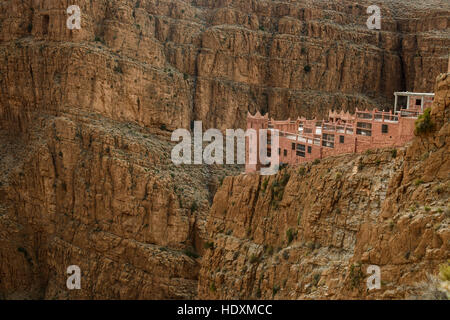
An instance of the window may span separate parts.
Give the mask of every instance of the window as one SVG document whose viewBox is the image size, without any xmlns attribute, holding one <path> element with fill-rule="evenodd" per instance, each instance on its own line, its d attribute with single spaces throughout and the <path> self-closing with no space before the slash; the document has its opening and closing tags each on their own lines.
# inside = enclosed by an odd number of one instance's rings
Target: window
<svg viewBox="0 0 450 320">
<path fill-rule="evenodd" d="M 421 106 L 422 100 L 423 99 L 416 99 L 415 105 L 417 106 Z"/>
<path fill-rule="evenodd" d="M 268 149 L 267 153 L 267 157 L 271 157 L 271 149 Z"/>
<path fill-rule="evenodd" d="M 309 145 L 307 149 L 309 154 L 310 153 L 312 152 L 312 147 L 310 146 Z"/>
<path fill-rule="evenodd" d="M 323 136 L 323 140 L 332 141 L 334 141 L 335 136 L 333 135 L 335 134 L 325 134 L 324 132 Z"/>
<path fill-rule="evenodd" d="M 305 157 L 305 145 L 299 144 L 297 144 L 297 148 L 296 155 L 298 156 Z"/>
<path fill-rule="evenodd" d="M 295 143 L 292 143 L 292 150 L 295 150 Z"/>
<path fill-rule="evenodd" d="M 334 148 L 334 141 L 335 137 L 334 134 L 323 134 L 322 137 L 322 146 L 331 147 L 329 148 Z"/>
<path fill-rule="evenodd" d="M 356 133 L 358 134 L 356 135 L 371 136 L 371 130 L 369 130 L 357 129 Z"/>
<path fill-rule="evenodd" d="M 388 125 L 386 124 L 382 124 L 381 132 L 384 133 L 388 133 Z"/>
<path fill-rule="evenodd" d="M 345 139 L 343 135 L 340 135 L 339 137 L 339 141 L 341 144 L 344 143 L 344 139 Z"/>
<path fill-rule="evenodd" d="M 284 149 L 283 154 L 286 158 L 287 155 L 287 151 L 288 150 Z"/>
<path fill-rule="evenodd" d="M 281 153 L 281 149 L 279 147 L 278 149 L 278 155 L 282 154 Z"/>
<path fill-rule="evenodd" d="M 357 122 L 357 127 L 365 129 L 371 129 L 372 127 L 371 123 L 361 122 Z"/>
</svg>

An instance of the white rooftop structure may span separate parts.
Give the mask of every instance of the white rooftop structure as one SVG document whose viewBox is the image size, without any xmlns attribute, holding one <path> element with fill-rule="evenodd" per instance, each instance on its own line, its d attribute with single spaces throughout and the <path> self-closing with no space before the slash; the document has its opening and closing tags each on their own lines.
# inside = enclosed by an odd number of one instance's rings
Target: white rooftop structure
<svg viewBox="0 0 450 320">
<path fill-rule="evenodd" d="M 408 92 L 394 92 L 395 99 L 394 108 L 394 112 L 395 114 L 398 110 L 397 111 L 398 103 L 398 97 L 407 97 L 407 99 L 406 108 L 409 109 L 410 107 L 410 97 L 420 97 L 420 108 L 423 112 L 424 100 L 425 97 L 430 97 L 432 98 L 436 95 L 433 93 L 428 93 L 410 92 L 406 91 Z"/>
</svg>

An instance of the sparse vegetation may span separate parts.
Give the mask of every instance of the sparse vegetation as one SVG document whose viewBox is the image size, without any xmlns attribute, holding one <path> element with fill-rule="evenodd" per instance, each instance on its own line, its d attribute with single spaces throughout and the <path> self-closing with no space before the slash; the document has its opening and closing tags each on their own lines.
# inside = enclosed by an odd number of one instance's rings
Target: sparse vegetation
<svg viewBox="0 0 450 320">
<path fill-rule="evenodd" d="M 391 156 L 392 158 L 396 158 L 397 156 L 397 149 L 392 149 L 391 152 Z"/>
<path fill-rule="evenodd" d="M 431 120 L 431 108 L 428 108 L 424 110 L 423 114 L 419 116 L 415 123 L 415 132 L 414 130 L 415 135 L 422 135 L 426 133 L 431 131 L 434 127 L 434 125 Z"/>
<path fill-rule="evenodd" d="M 305 167 L 300 167 L 297 172 L 299 176 L 303 176 L 304 175 L 306 170 L 305 171 Z"/>
<path fill-rule="evenodd" d="M 415 186 L 418 186 L 424 183 L 425 182 L 421 179 L 416 179 L 414 183 Z"/>
<path fill-rule="evenodd" d="M 195 259 L 199 257 L 199 256 L 192 248 L 188 248 L 184 250 L 183 253 L 189 257 L 193 258 Z"/>
<path fill-rule="evenodd" d="M 192 203 L 190 208 L 191 212 L 195 212 L 197 211 L 199 207 L 197 202 L 195 199 Z"/>
<path fill-rule="evenodd" d="M 362 271 L 361 269 L 361 265 L 359 264 L 352 264 L 352 266 L 350 268 L 350 272 L 349 276 L 351 283 L 351 287 L 353 288 L 357 288 L 360 286 L 361 280 L 362 280 L 364 276 Z"/>
<path fill-rule="evenodd" d="M 296 235 L 296 232 L 291 228 L 286 231 L 287 243 L 290 244 L 293 240 Z"/>
<path fill-rule="evenodd" d="M 258 261 L 258 257 L 254 254 L 253 253 L 250 257 L 250 260 L 249 260 L 251 264 L 256 263 Z"/>
<path fill-rule="evenodd" d="M 204 248 L 207 249 L 213 249 L 214 247 L 214 242 L 210 241 L 204 243 Z"/>
<path fill-rule="evenodd" d="M 321 274 L 318 273 L 314 274 L 312 284 L 313 286 L 317 286 L 320 280 L 320 275 Z"/>
<path fill-rule="evenodd" d="M 311 66 L 309 65 L 305 65 L 304 67 L 304 71 L 307 73 L 309 73 L 311 70 Z"/>
<path fill-rule="evenodd" d="M 262 184 L 262 185 L 261 189 L 263 193 L 265 192 L 268 184 L 268 178 L 265 178 Z"/>
<path fill-rule="evenodd" d="M 279 291 L 280 290 L 280 286 L 278 285 L 274 285 L 273 288 L 273 290 L 272 291 L 274 297 Z"/>
<path fill-rule="evenodd" d="M 116 65 L 114 68 L 114 71 L 117 73 L 123 74 L 123 71 L 120 65 Z"/>
</svg>

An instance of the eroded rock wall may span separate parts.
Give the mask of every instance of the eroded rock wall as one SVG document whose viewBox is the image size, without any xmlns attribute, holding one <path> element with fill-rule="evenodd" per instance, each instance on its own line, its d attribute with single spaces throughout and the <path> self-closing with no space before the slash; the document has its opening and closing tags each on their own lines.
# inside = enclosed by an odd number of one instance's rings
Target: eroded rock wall
<svg viewBox="0 0 450 320">
<path fill-rule="evenodd" d="M 216 194 L 207 225 L 210 241 L 214 243 L 204 256 L 199 281 L 199 297 L 227 299 L 291 299 L 404 298 L 414 295 L 414 284 L 426 279 L 426 273 L 437 274 L 439 265 L 449 258 L 450 232 L 449 181 L 450 175 L 449 143 L 450 73 L 438 77 L 431 119 L 434 124 L 434 130 L 418 137 L 406 148 L 371 151 L 363 155 L 343 155 L 296 167 L 290 167 L 269 178 L 255 174 L 226 178 L 223 185 Z M 368 291 L 366 285 L 368 265 L 378 265 L 381 269 L 381 289 Z"/>
</svg>

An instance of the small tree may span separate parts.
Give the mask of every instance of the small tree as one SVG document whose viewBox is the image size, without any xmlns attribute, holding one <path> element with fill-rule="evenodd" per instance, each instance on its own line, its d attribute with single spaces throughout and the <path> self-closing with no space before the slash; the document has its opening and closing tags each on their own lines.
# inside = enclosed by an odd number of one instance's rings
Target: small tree
<svg viewBox="0 0 450 320">
<path fill-rule="evenodd" d="M 434 127 L 434 125 L 432 121 L 431 120 L 431 108 L 426 108 L 428 109 L 425 109 L 423 114 L 419 116 L 415 123 L 415 130 L 414 132 L 416 136 L 421 135 L 431 131 Z"/>
</svg>

